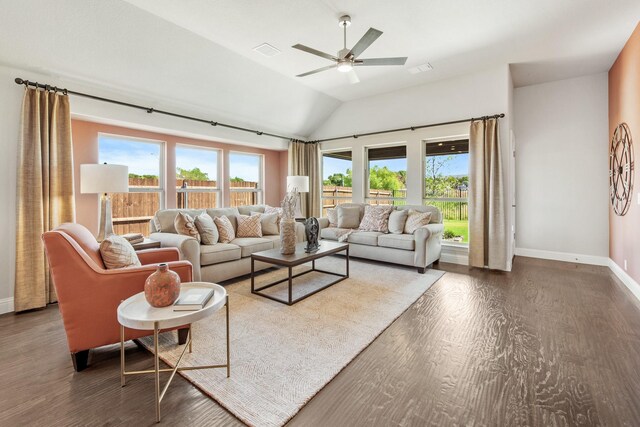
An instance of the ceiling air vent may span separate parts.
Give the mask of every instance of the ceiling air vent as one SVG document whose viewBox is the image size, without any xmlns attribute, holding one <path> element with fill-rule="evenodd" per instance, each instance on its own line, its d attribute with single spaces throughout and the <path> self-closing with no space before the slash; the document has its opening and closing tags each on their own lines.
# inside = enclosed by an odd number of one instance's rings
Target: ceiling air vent
<svg viewBox="0 0 640 427">
<path fill-rule="evenodd" d="M 415 74 L 419 73 L 433 70 L 433 66 L 429 63 L 425 63 L 414 67 L 408 68 L 408 70 L 411 74 Z"/>
<path fill-rule="evenodd" d="M 277 55 L 281 53 L 282 52 L 278 49 L 267 43 L 264 43 L 254 48 L 253 49 L 253 50 L 267 57 L 272 57 Z"/>
</svg>

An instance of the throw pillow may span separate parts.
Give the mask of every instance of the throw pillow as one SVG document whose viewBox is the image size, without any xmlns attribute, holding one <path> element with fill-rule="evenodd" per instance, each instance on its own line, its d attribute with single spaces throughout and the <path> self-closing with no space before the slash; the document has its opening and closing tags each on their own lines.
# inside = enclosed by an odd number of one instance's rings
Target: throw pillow
<svg viewBox="0 0 640 427">
<path fill-rule="evenodd" d="M 235 239 L 235 232 L 231 223 L 229 219 L 226 215 L 221 215 L 223 216 L 213 218 L 218 229 L 219 235 L 219 243 L 228 243 Z"/>
<path fill-rule="evenodd" d="M 264 210 L 264 214 L 273 214 L 273 213 L 277 214 L 277 223 L 279 224 L 283 214 L 283 210 L 282 207 L 272 207 L 268 205 L 266 205 Z"/>
<path fill-rule="evenodd" d="M 237 237 L 262 237 L 263 233 L 262 232 L 260 215 L 255 215 L 251 216 L 245 215 L 237 215 Z"/>
<path fill-rule="evenodd" d="M 153 221 L 156 232 L 162 232 L 161 222 L 160 221 L 156 213 L 153 218 L 152 221 Z"/>
<path fill-rule="evenodd" d="M 277 213 L 266 214 L 257 212 L 252 212 L 251 215 L 254 216 L 259 216 L 261 225 L 262 233 L 264 235 L 279 235 L 278 219 L 279 220 Z"/>
<path fill-rule="evenodd" d="M 178 234 L 183 235 L 189 236 L 195 238 L 199 243 L 201 240 L 201 238 L 193 218 L 189 215 L 179 211 L 175 218 L 174 222 L 174 226 Z"/>
<path fill-rule="evenodd" d="M 332 227 L 337 227 L 338 220 L 337 215 L 337 210 L 334 208 L 330 208 L 328 209 L 327 210 L 327 217 L 329 221 L 329 226 Z"/>
<path fill-rule="evenodd" d="M 408 215 L 408 210 L 393 210 L 389 217 L 389 232 L 393 234 L 402 234 L 404 230 L 406 222 Z"/>
<path fill-rule="evenodd" d="M 376 206 L 366 205 L 364 216 L 359 226 L 359 230 L 364 231 L 371 231 L 388 233 L 389 219 L 390 214 L 393 209 L 393 206 Z"/>
<path fill-rule="evenodd" d="M 341 206 L 336 207 L 338 219 L 337 224 L 339 228 L 358 229 L 360 222 L 360 207 L 356 206 L 349 207 Z"/>
<path fill-rule="evenodd" d="M 420 212 L 413 209 L 409 209 L 407 218 L 404 229 L 404 234 L 413 234 L 417 228 L 429 224 L 431 217 L 431 212 Z"/>
<path fill-rule="evenodd" d="M 132 245 L 125 239 L 121 236 L 115 235 L 111 235 L 104 239 L 100 244 L 99 250 L 105 265 L 107 269 L 114 269 L 130 267 L 138 267 L 142 265 Z"/>
<path fill-rule="evenodd" d="M 197 229 L 201 238 L 201 243 L 205 245 L 213 245 L 218 243 L 219 237 L 218 229 L 212 217 L 205 212 L 195 217 L 194 221 Z"/>
</svg>

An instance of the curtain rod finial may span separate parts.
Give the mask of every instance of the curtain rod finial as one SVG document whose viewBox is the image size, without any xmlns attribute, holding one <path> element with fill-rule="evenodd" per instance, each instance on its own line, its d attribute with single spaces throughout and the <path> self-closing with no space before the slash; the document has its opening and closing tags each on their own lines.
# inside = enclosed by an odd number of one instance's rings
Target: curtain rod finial
<svg viewBox="0 0 640 427">
<path fill-rule="evenodd" d="M 24 80 L 20 78 L 15 78 L 15 83 L 20 85 L 23 84 L 24 84 Z"/>
</svg>

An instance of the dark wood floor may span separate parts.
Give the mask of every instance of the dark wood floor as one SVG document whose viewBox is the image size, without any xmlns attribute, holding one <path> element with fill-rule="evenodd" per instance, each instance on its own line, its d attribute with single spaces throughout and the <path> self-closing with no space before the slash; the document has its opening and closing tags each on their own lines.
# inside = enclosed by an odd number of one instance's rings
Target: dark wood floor
<svg viewBox="0 0 640 427">
<path fill-rule="evenodd" d="M 442 263 L 439 268 L 450 271 L 333 380 L 289 423 L 293 426 L 326 425 L 638 425 L 640 421 L 640 305 L 607 268 L 522 258 L 517 258 L 511 273 L 490 272 Z M 76 375 L 72 369 L 58 310 L 54 307 L 26 314 L 0 316 L 0 425 L 153 425 L 153 378 L 137 377 L 124 388 L 119 387 L 119 358 L 117 345 L 94 351 L 90 369 Z M 239 425 L 239 421 L 180 377 L 176 378 L 163 403 L 163 425 Z M 126 353 L 132 369 L 148 367 L 153 362 L 149 354 L 130 343 Z"/>
</svg>

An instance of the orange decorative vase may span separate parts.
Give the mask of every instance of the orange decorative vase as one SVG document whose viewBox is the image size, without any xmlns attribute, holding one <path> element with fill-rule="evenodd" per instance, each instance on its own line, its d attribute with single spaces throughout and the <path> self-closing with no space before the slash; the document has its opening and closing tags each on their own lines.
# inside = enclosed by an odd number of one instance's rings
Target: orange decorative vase
<svg viewBox="0 0 640 427">
<path fill-rule="evenodd" d="M 158 265 L 157 270 L 146 279 L 144 289 L 146 299 L 151 306 L 156 307 L 164 307 L 172 305 L 178 299 L 180 292 L 180 280 L 179 276 L 176 272 L 169 270 L 167 263 L 162 263 Z"/>
</svg>

